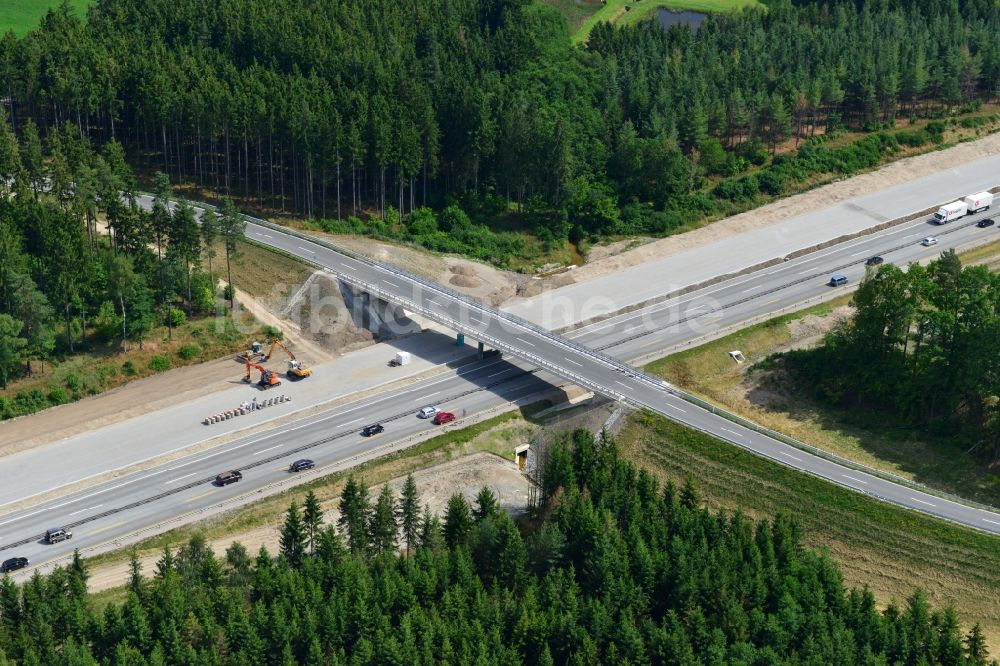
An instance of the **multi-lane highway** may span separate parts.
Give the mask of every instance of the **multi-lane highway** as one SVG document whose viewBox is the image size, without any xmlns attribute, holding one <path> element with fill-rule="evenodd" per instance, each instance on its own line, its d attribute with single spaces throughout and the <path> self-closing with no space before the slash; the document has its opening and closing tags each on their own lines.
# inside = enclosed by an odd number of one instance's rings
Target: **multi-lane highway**
<svg viewBox="0 0 1000 666">
<path fill-rule="evenodd" d="M 456 375 L 415 385 L 376 401 L 367 401 L 231 444 L 0 518 L 0 557 L 23 553 L 36 562 L 68 553 L 74 546 L 89 546 L 184 513 L 194 512 L 288 477 L 287 464 L 298 457 L 311 457 L 321 466 L 351 458 L 380 444 L 434 427 L 414 415 L 423 404 L 439 404 L 446 409 L 475 413 L 532 394 L 556 380 L 550 374 L 535 371 L 534 357 L 575 381 L 612 387 L 610 392 L 772 459 L 879 498 L 983 530 L 1000 533 L 1000 516 L 846 468 L 759 434 L 707 412 L 671 394 L 661 383 L 637 374 L 623 373 L 611 362 L 596 364 L 576 345 L 585 345 L 626 360 L 698 336 L 714 327 L 735 323 L 834 290 L 825 285 L 831 272 L 841 272 L 855 282 L 864 272 L 864 261 L 875 253 L 897 263 L 936 256 L 944 248 L 999 236 L 995 228 L 976 229 L 977 216 L 945 227 L 931 227 L 923 221 L 903 224 L 884 233 L 863 238 L 572 332 L 573 345 L 550 339 L 480 307 L 423 284 L 416 289 L 405 276 L 379 266 L 340 255 L 319 244 L 268 227 L 250 224 L 247 236 L 373 286 L 385 296 L 402 302 L 418 300 L 471 337 L 478 335 L 527 352 L 527 362 L 488 361 L 463 369 Z M 45 527 L 71 525 L 77 534 L 73 541 L 49 547 L 37 542 Z M 233 467 L 244 471 L 244 481 L 221 489 L 209 484 L 216 473 Z M 383 421 L 387 432 L 373 440 L 361 438 L 357 431 L 368 421 Z M 941 243 L 929 249 L 918 245 L 921 237 L 935 234 Z"/>
</svg>

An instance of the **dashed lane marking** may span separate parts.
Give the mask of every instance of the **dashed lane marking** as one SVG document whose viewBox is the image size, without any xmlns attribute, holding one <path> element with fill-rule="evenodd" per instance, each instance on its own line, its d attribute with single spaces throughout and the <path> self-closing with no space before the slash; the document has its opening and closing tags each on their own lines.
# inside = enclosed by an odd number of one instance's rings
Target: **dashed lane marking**
<svg viewBox="0 0 1000 666">
<path fill-rule="evenodd" d="M 98 529 L 88 533 L 88 536 L 96 535 L 125 525 L 125 521 L 121 521 Z"/>
<path fill-rule="evenodd" d="M 800 462 L 801 462 L 801 458 L 795 456 L 785 452 L 781 451 L 777 451 L 778 454 Z"/>
<path fill-rule="evenodd" d="M 279 444 L 253 453 L 254 456 L 273 450 L 277 449 L 282 447 L 283 445 Z"/>
<path fill-rule="evenodd" d="M 868 483 L 867 482 L 857 478 L 844 474 L 841 476 L 847 479 L 864 485 L 868 485 Z"/>
<path fill-rule="evenodd" d="M 97 505 L 76 511 L 69 514 L 71 516 L 77 515 L 77 514 L 93 510 L 101 507 L 104 504 L 99 504 Z"/>
<path fill-rule="evenodd" d="M 913 497 L 909 498 L 913 501 L 929 506 L 934 507 L 936 507 L 936 505 L 932 503 Z"/>
<path fill-rule="evenodd" d="M 198 472 L 194 472 L 189 474 L 169 480 L 164 482 L 164 485 L 167 485 L 195 475 Z"/>
<path fill-rule="evenodd" d="M 217 490 L 212 490 L 205 492 L 185 500 L 184 499 L 184 503 L 190 503 L 206 497 L 213 494 L 217 492 Z"/>
</svg>

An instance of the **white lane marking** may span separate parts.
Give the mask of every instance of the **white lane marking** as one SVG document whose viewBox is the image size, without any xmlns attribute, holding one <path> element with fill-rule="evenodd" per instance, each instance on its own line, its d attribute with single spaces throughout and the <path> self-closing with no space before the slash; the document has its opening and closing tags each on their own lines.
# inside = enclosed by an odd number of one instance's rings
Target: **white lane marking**
<svg viewBox="0 0 1000 666">
<path fill-rule="evenodd" d="M 440 393 L 440 391 L 436 391 L 428 394 L 424 394 L 415 401 L 416 402 L 420 402 L 425 401 L 426 398 L 433 396 L 439 393 Z"/>
<path fill-rule="evenodd" d="M 519 341 L 532 347 L 536 347 L 537 346 L 533 343 L 522 338 L 518 338 Z"/>
<path fill-rule="evenodd" d="M 841 476 L 847 479 L 864 485 L 868 485 L 868 483 L 867 482 L 857 478 L 844 474 Z"/>
<path fill-rule="evenodd" d="M 918 502 L 925 505 L 933 507 L 936 507 L 936 505 L 932 503 L 912 497 L 910 499 L 913 501 Z"/>
<path fill-rule="evenodd" d="M 362 420 L 361 418 L 358 418 L 351 421 L 344 423 L 340 424 L 335 427 L 341 427 L 356 423 Z"/>
<path fill-rule="evenodd" d="M 399 288 L 401 287 L 397 284 L 387 280 L 383 279 L 383 281 L 384 283 L 397 288 Z"/>
<path fill-rule="evenodd" d="M 854 257 L 869 254 L 870 250 L 866 250 L 861 252 L 852 254 L 849 256 Z"/>
<path fill-rule="evenodd" d="M 97 505 L 76 511 L 69 514 L 71 516 L 77 515 L 77 514 L 81 513 L 95 509 L 99 508 L 104 505 L 103 504 L 99 504 Z"/>
<path fill-rule="evenodd" d="M 279 444 L 268 448 L 263 450 L 258 451 L 253 453 L 254 456 L 282 447 L 283 445 Z"/>
<path fill-rule="evenodd" d="M 747 293 L 753 291 L 762 287 L 763 286 L 762 284 L 758 284 L 743 291 L 742 293 Z"/>
<path fill-rule="evenodd" d="M 778 454 L 782 455 L 794 460 L 801 462 L 801 458 L 799 458 L 795 456 L 782 451 L 777 451 Z"/>
<path fill-rule="evenodd" d="M 489 375 L 487 375 L 487 378 L 491 378 L 505 373 L 515 369 L 517 368 L 509 368 Z"/>
<path fill-rule="evenodd" d="M 994 521 L 989 519 L 983 518 L 983 522 L 986 522 L 991 524 L 1000 526 L 1000 522 Z"/>
<path fill-rule="evenodd" d="M 357 271 L 357 268 L 349 265 L 344 265 L 343 267 L 350 270 L 355 271 Z"/>
<path fill-rule="evenodd" d="M 189 474 L 169 480 L 169 481 L 164 482 L 164 485 L 170 484 L 195 475 L 198 472 L 194 472 Z"/>
<path fill-rule="evenodd" d="M 804 271 L 799 273 L 799 275 L 804 275 L 816 272 L 817 269 L 809 269 L 811 270 Z"/>
<path fill-rule="evenodd" d="M 580 367 L 584 367 L 583 364 L 568 358 L 569 357 L 564 357 L 564 360 Z"/>
<path fill-rule="evenodd" d="M 719 429 L 730 433 L 735 436 L 742 438 L 743 438 L 743 435 L 737 432 L 727 428 L 721 427 Z"/>
<path fill-rule="evenodd" d="M 620 385 L 626 389 L 626 390 L 633 391 L 634 389 L 621 381 L 615 380 L 615 383 Z"/>
<path fill-rule="evenodd" d="M 261 232 L 257 232 L 257 235 L 262 236 L 268 238 L 274 238 L 269 234 L 268 234 Z"/>
<path fill-rule="evenodd" d="M 665 405 L 683 413 L 687 413 L 687 411 L 674 405 L 670 403 L 665 403 Z"/>
<path fill-rule="evenodd" d="M 314 251 L 301 246 L 298 246 L 298 250 L 299 249 L 306 252 L 310 252 L 314 254 L 316 253 Z"/>
</svg>

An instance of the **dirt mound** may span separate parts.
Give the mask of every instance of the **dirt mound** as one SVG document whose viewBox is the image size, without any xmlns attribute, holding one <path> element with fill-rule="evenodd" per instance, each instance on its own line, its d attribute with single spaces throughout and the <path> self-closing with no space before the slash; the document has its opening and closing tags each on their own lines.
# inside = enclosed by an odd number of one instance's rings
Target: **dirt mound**
<svg viewBox="0 0 1000 666">
<path fill-rule="evenodd" d="M 456 286 L 467 288 L 479 288 L 483 283 L 478 278 L 460 274 L 456 274 L 449 279 L 449 283 Z"/>
<path fill-rule="evenodd" d="M 450 267 L 449 270 L 453 274 L 471 277 L 477 277 L 477 272 L 474 267 L 466 264 L 457 264 Z"/>
<path fill-rule="evenodd" d="M 800 349 L 813 347 L 820 343 L 825 335 L 830 332 L 840 323 L 850 317 L 853 312 L 853 308 L 849 306 L 841 306 L 833 310 L 829 315 L 808 315 L 800 319 L 793 320 L 787 325 L 791 336 L 791 342 L 786 349 Z"/>
</svg>

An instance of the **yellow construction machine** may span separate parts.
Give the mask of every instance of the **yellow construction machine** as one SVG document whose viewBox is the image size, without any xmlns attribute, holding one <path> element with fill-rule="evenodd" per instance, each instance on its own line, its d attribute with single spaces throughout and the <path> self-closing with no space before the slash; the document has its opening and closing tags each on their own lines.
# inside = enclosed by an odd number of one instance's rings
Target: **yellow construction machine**
<svg viewBox="0 0 1000 666">
<path fill-rule="evenodd" d="M 267 353 L 260 359 L 264 362 L 270 359 L 276 347 L 282 349 L 289 357 L 286 375 L 290 380 L 297 380 L 311 376 L 312 372 L 311 368 L 304 366 L 286 346 L 280 340 L 276 339 L 272 341 Z"/>
</svg>

